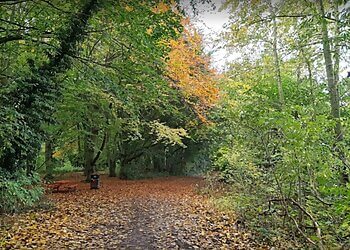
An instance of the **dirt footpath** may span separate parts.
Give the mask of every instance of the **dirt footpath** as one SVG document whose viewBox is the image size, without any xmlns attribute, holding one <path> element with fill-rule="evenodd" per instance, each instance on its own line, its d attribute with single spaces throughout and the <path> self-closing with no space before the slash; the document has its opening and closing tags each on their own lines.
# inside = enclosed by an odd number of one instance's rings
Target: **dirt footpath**
<svg viewBox="0 0 350 250">
<path fill-rule="evenodd" d="M 70 179 L 78 183 L 78 191 L 70 193 L 60 193 L 50 194 L 49 198 L 56 204 L 55 208 L 49 211 L 35 211 L 13 216 L 7 221 L 11 221 L 11 227 L 7 227 L 7 231 L 0 234 L 3 238 L 1 248 L 42 249 L 179 249 L 262 249 L 252 242 L 248 234 L 236 230 L 234 226 L 234 218 L 216 210 L 206 198 L 197 194 L 196 187 L 201 180 L 197 178 L 175 177 L 133 181 L 128 181 L 105 177 L 101 179 L 102 187 L 97 190 L 89 190 L 89 184 L 79 182 L 76 177 Z"/>
</svg>

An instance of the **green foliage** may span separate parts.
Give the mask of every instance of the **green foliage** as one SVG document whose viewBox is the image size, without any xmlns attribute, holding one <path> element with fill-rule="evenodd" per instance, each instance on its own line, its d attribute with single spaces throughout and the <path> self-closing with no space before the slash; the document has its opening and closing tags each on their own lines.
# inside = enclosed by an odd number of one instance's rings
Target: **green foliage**
<svg viewBox="0 0 350 250">
<path fill-rule="evenodd" d="M 321 241 L 328 246 L 339 246 L 346 241 L 345 236 L 348 229 L 349 216 L 346 211 L 348 207 L 348 193 L 347 188 L 341 186 L 341 161 L 339 157 L 334 151 L 335 140 L 333 134 L 334 122 L 327 114 L 327 105 L 324 101 L 324 96 L 321 85 L 312 91 L 316 97 L 309 94 L 305 85 L 301 85 L 286 72 L 282 77 L 286 95 L 286 107 L 282 110 L 278 108 L 277 88 L 272 78 L 265 74 L 258 73 L 259 67 L 255 68 L 253 63 L 248 73 L 244 72 L 247 65 L 239 71 L 238 64 L 235 68 L 237 77 L 231 77 L 223 82 L 221 87 L 225 94 L 219 108 L 212 114 L 217 122 L 211 133 L 213 138 L 212 151 L 212 158 L 214 170 L 218 171 L 217 181 L 226 182 L 231 186 L 230 191 L 227 196 L 220 199 L 219 203 L 231 207 L 236 211 L 243 223 L 259 231 L 261 236 L 278 245 L 282 239 L 293 241 L 296 248 L 306 244 L 304 236 L 300 235 L 300 230 L 317 244 Z M 314 230 L 305 228 L 313 227 L 316 222 L 323 235 L 321 240 Z M 338 143 L 338 147 L 345 149 L 342 144 Z M 290 237 L 296 236 L 298 240 Z"/>
<path fill-rule="evenodd" d="M 336 110 L 342 105 L 347 105 L 347 80 L 340 77 L 339 70 L 342 66 L 340 54 L 349 50 L 342 46 L 345 32 L 347 11 L 342 2 L 336 1 L 298 2 L 292 1 L 274 2 L 245 1 L 241 2 L 228 0 L 223 6 L 235 14 L 231 17 L 230 29 L 226 34 L 228 45 L 242 52 L 241 62 L 232 64 L 222 87 L 224 97 L 221 106 L 214 114 L 217 126 L 212 132 L 215 137 L 224 138 L 219 141 L 213 140 L 212 159 L 221 179 L 232 186 L 232 192 L 223 200 L 236 208 L 245 223 L 253 227 L 277 246 L 281 243 L 283 238 L 293 242 L 295 248 L 316 246 L 321 249 L 336 248 L 348 248 L 349 241 L 346 236 L 349 228 L 348 201 L 349 170 L 348 165 L 349 150 L 348 145 L 348 109 L 342 106 L 340 115 Z M 317 35 L 323 30 L 321 53 Z M 325 13 L 336 22 L 327 22 L 324 17 Z M 285 102 L 278 101 L 282 90 Z M 303 9 L 303 16 L 294 15 Z M 339 99 L 338 88 L 343 92 Z M 287 249 L 291 246 L 280 246 Z M 327 79 L 328 87 L 324 85 Z"/>
<path fill-rule="evenodd" d="M 18 171 L 14 173 L 10 173 L 2 171 L 0 174 L 0 197 L 1 201 L 0 206 L 0 213 L 10 213 L 19 211 L 22 209 L 35 206 L 41 198 L 44 190 L 41 185 L 41 179 L 38 174 L 34 173 L 29 176 L 23 171 Z"/>
<path fill-rule="evenodd" d="M 72 163 L 68 160 L 64 160 L 64 161 L 56 163 L 53 169 L 53 174 L 55 175 L 59 175 L 67 173 L 81 171 L 81 168 L 78 168 L 72 165 Z"/>
<path fill-rule="evenodd" d="M 60 177 L 64 173 L 83 170 L 89 180 L 91 173 L 109 168 L 111 176 L 116 176 L 113 172 L 118 164 L 117 172 L 129 179 L 147 178 L 172 174 L 182 174 L 185 167 L 185 156 L 189 151 L 184 151 L 199 122 L 195 108 L 200 101 L 195 99 L 184 103 L 183 93 L 169 82 L 167 62 L 171 47 L 168 41 L 182 37 L 182 15 L 172 1 L 132 1 L 71 0 L 65 1 L 15 1 L 0 3 L 0 62 L 2 66 L 0 72 L 0 171 L 5 171 L 0 176 L 1 212 L 15 212 L 35 205 L 43 194 L 38 173 L 48 182 Z M 194 68 L 204 72 L 209 63 L 197 61 L 199 57 L 192 61 Z M 202 47 L 199 41 L 195 46 Z"/>
<path fill-rule="evenodd" d="M 88 22 L 96 9 L 97 1 L 89 1 L 82 5 L 78 5 L 79 14 L 68 16 L 57 13 L 57 8 L 53 9 L 44 2 L 37 6 L 33 3 L 25 4 L 16 4 L 12 7 L 4 7 L 2 22 L 6 23 L 4 29 L 10 32 L 14 30 L 16 35 L 11 39 L 4 38 L 2 46 L 8 53 L 15 52 L 21 52 L 23 44 L 26 52 L 22 61 L 10 60 L 6 74 L 5 80 L 0 92 L 1 105 L 11 112 L 1 113 L 1 119 L 7 124 L 11 124 L 12 131 L 8 131 L 14 136 L 4 139 L 0 136 L 0 140 L 6 142 L 5 147 L 1 147 L 0 164 L 2 168 L 12 171 L 22 168 L 27 168 L 28 172 L 34 170 L 35 158 L 38 154 L 43 136 L 41 125 L 45 122 L 49 122 L 53 111 L 54 104 L 59 96 L 61 88 L 57 78 L 60 74 L 65 72 L 70 66 L 71 61 L 68 55 L 73 56 L 77 53 L 77 45 L 84 37 Z M 51 35 L 54 29 L 54 39 L 48 39 L 50 42 L 42 42 L 49 32 Z M 68 18 L 67 22 L 58 22 L 57 18 Z M 59 26 L 54 25 L 50 27 L 51 21 L 56 21 Z M 16 71 L 16 67 L 24 69 Z M 26 42 L 30 42 L 28 48 Z M 53 52 L 51 45 L 55 48 Z"/>
<path fill-rule="evenodd" d="M 0 150 L 0 166 L 14 172 L 18 168 L 26 168 L 32 170 L 42 142 L 47 137 L 59 137 L 60 133 L 64 133 L 63 126 L 76 124 L 84 129 L 70 130 L 63 137 L 90 133 L 92 129 L 106 128 L 106 124 L 94 124 L 101 116 L 96 113 L 103 114 L 105 119 L 110 119 L 122 110 L 126 117 L 139 118 L 140 110 L 158 108 L 157 98 L 165 101 L 171 94 L 169 87 L 162 77 L 165 68 L 163 59 L 168 50 L 166 43 L 167 39 L 176 38 L 181 31 L 180 16 L 170 9 L 158 13 L 152 10 L 158 3 L 133 1 L 118 3 L 111 1 L 103 2 L 92 0 L 88 1 L 48 4 L 44 2 L 37 5 L 31 3 L 25 4 L 17 3 L 1 6 L 3 28 L 9 35 L 1 38 L 0 43 L 5 56 L 0 59 L 6 63 L 6 69 L 2 75 L 0 97 L 1 104 L 4 108 L 0 114 L 1 125 L 0 141 L 3 146 Z M 64 110 L 59 110 L 57 120 L 52 119 L 52 115 L 62 94 L 64 95 Z M 53 123 L 60 125 L 52 129 L 42 126 Z M 109 110 L 110 100 L 113 104 L 113 110 Z M 10 35 L 12 31 L 18 32 L 14 36 Z M 85 119 L 87 114 L 94 115 Z M 93 107 L 95 112 L 89 112 Z M 148 33 L 149 28 L 154 32 Z"/>
</svg>

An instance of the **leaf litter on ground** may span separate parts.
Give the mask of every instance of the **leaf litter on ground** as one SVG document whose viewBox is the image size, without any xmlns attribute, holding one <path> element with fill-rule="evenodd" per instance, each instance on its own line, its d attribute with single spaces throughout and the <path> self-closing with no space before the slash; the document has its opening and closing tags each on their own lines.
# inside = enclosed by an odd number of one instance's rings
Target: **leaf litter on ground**
<svg viewBox="0 0 350 250">
<path fill-rule="evenodd" d="M 55 205 L 54 209 L 31 211 L 2 218 L 3 223 L 0 233 L 0 249 L 6 249 L 268 249 L 267 247 L 254 241 L 254 237 L 249 233 L 239 230 L 235 226 L 235 219 L 233 215 L 226 212 L 218 211 L 207 197 L 198 194 L 195 188 L 203 179 L 188 177 L 172 177 L 133 181 L 129 180 L 119 180 L 102 176 L 102 186 L 96 190 L 90 190 L 90 184 L 79 182 L 77 177 L 71 177 L 71 181 L 78 183 L 77 191 L 68 193 L 52 193 L 47 196 Z"/>
</svg>

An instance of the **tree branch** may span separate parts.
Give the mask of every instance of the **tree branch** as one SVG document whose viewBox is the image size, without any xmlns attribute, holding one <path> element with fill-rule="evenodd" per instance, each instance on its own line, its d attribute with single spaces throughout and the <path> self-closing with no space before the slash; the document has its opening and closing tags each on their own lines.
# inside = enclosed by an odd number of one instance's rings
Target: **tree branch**
<svg viewBox="0 0 350 250">
<path fill-rule="evenodd" d="M 304 18 L 312 16 L 311 14 L 289 14 L 287 15 L 277 15 L 274 17 L 279 18 Z"/>
<path fill-rule="evenodd" d="M 0 17 L 0 21 L 5 23 L 19 27 L 24 29 L 28 29 L 41 30 L 33 26 L 27 26 L 11 21 L 1 18 Z"/>
<path fill-rule="evenodd" d="M 105 146 L 107 138 L 107 133 L 104 133 L 104 137 L 100 148 L 98 152 L 92 162 L 93 167 L 94 166 L 99 158 Z"/>
<path fill-rule="evenodd" d="M 17 1 L 9 0 L 1 0 L 0 5 L 14 5 L 26 2 L 34 1 L 32 0 L 21 0 L 23 1 L 19 0 Z"/>
<path fill-rule="evenodd" d="M 7 35 L 9 36 L 1 37 L 0 38 L 0 44 L 4 44 L 8 42 L 14 41 L 23 40 L 23 36 L 21 35 Z"/>
<path fill-rule="evenodd" d="M 319 240 L 319 244 L 320 249 L 324 249 L 323 246 L 321 230 L 317 222 L 311 213 L 309 212 L 302 206 L 296 201 L 292 198 L 286 198 L 282 199 L 272 199 L 268 201 L 271 202 L 280 202 L 284 205 L 286 205 L 285 201 L 286 202 L 288 202 L 296 207 L 304 213 L 312 222 L 314 226 L 316 233 L 317 236 Z M 298 231 L 311 243 L 315 245 L 317 245 L 317 243 L 310 239 L 300 228 L 298 223 L 289 213 L 287 209 L 285 209 L 289 218 L 294 222 Z"/>
<path fill-rule="evenodd" d="M 67 14 L 72 14 L 72 12 L 64 10 L 56 6 L 49 1 L 47 0 L 38 0 L 45 3 L 52 7 L 54 9 Z"/>
</svg>

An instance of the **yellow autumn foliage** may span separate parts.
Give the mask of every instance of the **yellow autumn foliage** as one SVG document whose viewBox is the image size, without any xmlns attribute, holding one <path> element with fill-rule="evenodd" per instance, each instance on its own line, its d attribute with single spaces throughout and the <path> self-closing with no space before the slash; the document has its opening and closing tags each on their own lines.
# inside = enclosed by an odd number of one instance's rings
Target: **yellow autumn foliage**
<svg viewBox="0 0 350 250">
<path fill-rule="evenodd" d="M 216 103 L 218 99 L 218 90 L 216 84 L 218 76 L 216 72 L 210 66 L 210 59 L 202 51 L 202 37 L 190 23 L 188 19 L 184 19 L 183 24 L 185 28 L 182 35 L 178 40 L 169 40 L 168 45 L 171 49 L 170 53 L 168 55 L 167 65 L 168 75 L 171 81 L 171 86 L 180 90 L 188 102 L 196 112 L 199 118 L 203 121 L 205 121 L 205 112 Z"/>
</svg>

